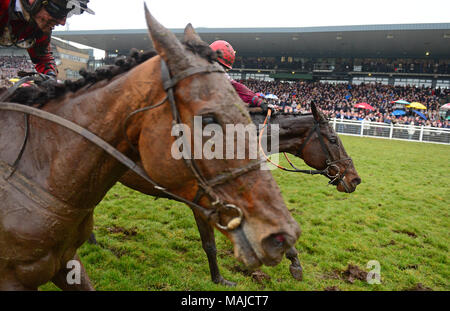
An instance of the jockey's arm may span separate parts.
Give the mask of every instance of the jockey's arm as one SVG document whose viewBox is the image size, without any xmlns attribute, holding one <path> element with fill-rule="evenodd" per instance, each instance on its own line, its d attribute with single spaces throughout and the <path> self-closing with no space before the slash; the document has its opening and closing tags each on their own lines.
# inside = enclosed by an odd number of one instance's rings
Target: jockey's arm
<svg viewBox="0 0 450 311">
<path fill-rule="evenodd" d="M 230 81 L 232 85 L 235 89 L 241 99 L 251 107 L 260 107 L 263 100 L 262 98 L 258 96 L 248 88 L 244 85 L 232 79 L 230 79 Z"/>
<path fill-rule="evenodd" d="M 56 77 L 58 72 L 54 57 L 53 57 L 50 46 L 50 37 L 46 36 L 45 37 L 38 39 L 34 47 L 30 48 L 27 50 L 33 63 L 35 64 L 35 68 L 37 72 L 48 75 Z"/>
</svg>

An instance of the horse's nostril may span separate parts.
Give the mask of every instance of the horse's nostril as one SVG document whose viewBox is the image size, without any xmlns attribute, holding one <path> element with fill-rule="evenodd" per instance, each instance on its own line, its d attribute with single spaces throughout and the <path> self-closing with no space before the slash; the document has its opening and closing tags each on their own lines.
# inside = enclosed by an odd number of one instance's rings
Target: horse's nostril
<svg viewBox="0 0 450 311">
<path fill-rule="evenodd" d="M 285 238 L 282 234 L 277 235 L 275 236 L 275 240 L 277 241 L 282 245 L 286 239 Z"/>
<path fill-rule="evenodd" d="M 295 243 L 294 239 L 289 237 L 289 235 L 281 233 L 277 233 L 279 234 L 273 234 L 263 240 L 262 245 L 264 250 L 269 257 L 276 258 L 280 256 Z"/>
<path fill-rule="evenodd" d="M 354 178 L 352 181 L 352 184 L 355 186 L 359 185 L 361 182 L 361 178 L 357 177 L 358 178 Z"/>
</svg>

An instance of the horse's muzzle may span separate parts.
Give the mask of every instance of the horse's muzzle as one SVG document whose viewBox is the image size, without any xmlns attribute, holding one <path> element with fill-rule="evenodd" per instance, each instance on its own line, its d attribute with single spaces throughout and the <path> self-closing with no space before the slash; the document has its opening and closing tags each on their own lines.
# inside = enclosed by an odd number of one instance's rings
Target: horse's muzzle
<svg viewBox="0 0 450 311">
<path fill-rule="evenodd" d="M 262 243 L 262 247 L 265 253 L 266 257 L 262 260 L 265 265 L 270 266 L 274 266 L 278 264 L 282 260 L 284 253 L 288 250 L 295 244 L 296 240 L 295 238 L 285 233 L 279 233 L 277 234 L 273 234 L 263 239 Z"/>
</svg>

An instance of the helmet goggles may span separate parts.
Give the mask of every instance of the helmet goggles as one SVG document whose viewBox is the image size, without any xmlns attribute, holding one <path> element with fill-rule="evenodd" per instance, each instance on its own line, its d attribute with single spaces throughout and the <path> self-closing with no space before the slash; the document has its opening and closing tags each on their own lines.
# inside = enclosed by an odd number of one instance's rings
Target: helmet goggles
<svg viewBox="0 0 450 311">
<path fill-rule="evenodd" d="M 67 17 L 68 13 L 73 9 L 72 7 L 68 8 L 63 6 L 61 6 L 51 0 L 45 0 L 41 3 L 45 9 L 49 14 L 53 18 L 58 20 Z"/>
</svg>

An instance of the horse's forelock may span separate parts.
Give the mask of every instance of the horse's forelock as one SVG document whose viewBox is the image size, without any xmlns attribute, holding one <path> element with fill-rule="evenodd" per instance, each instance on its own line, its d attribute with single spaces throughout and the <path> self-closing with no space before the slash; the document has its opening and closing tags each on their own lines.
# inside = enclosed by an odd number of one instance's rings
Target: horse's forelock
<svg viewBox="0 0 450 311">
<path fill-rule="evenodd" d="M 217 52 L 213 51 L 208 44 L 202 41 L 201 42 L 192 40 L 187 40 L 189 41 L 184 41 L 183 43 L 187 50 L 207 60 L 209 61 L 207 62 L 213 63 L 218 60 L 218 56 Z"/>
</svg>

